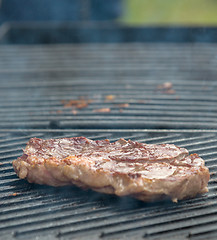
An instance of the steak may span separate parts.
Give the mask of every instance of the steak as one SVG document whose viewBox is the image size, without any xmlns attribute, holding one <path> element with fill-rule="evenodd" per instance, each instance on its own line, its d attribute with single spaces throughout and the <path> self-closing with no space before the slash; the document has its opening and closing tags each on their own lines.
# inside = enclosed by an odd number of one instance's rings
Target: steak
<svg viewBox="0 0 217 240">
<path fill-rule="evenodd" d="M 147 144 L 121 139 L 112 143 L 108 140 L 99 140 L 95 141 L 82 137 L 75 137 L 73 138 L 68 138 L 44 140 L 37 138 L 33 138 L 29 140 L 22 156 L 13 161 L 13 166 L 18 176 L 22 179 L 27 179 L 30 183 L 45 184 L 53 186 L 75 185 L 84 188 L 90 188 L 96 191 L 121 196 L 129 195 L 138 199 L 145 201 L 161 200 L 167 198 L 175 202 L 182 199 L 194 197 L 198 194 L 208 192 L 207 185 L 210 177 L 208 168 L 204 166 L 204 161 L 196 154 L 189 155 L 188 151 L 184 148 L 178 147 L 172 144 Z"/>
</svg>

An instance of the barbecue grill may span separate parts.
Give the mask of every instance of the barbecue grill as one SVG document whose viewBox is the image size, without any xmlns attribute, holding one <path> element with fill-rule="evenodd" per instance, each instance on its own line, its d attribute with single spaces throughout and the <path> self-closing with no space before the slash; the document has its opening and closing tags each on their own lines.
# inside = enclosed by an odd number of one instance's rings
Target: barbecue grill
<svg viewBox="0 0 217 240">
<path fill-rule="evenodd" d="M 0 45 L 0 77 L 1 81 L 0 96 L 0 205 L 0 231 L 2 239 L 88 239 L 114 239 L 216 239 L 217 211 L 216 179 L 217 159 L 217 114 L 216 107 L 217 45 L 213 43 L 141 43 L 86 43 L 80 44 L 70 43 L 64 44 Z M 57 188 L 32 184 L 18 179 L 10 163 L 22 154 L 22 150 L 30 137 L 50 138 L 69 137 L 84 136 L 95 140 L 107 138 L 114 141 L 121 137 L 147 143 L 172 143 L 186 148 L 192 153 L 197 152 L 205 161 L 211 172 L 211 179 L 209 183 L 209 192 L 193 199 L 181 201 L 177 203 L 167 202 L 145 203 L 128 197 L 120 198 L 74 187 L 65 187 Z M 81 108 L 72 105 L 67 107 L 68 100 L 91 100 L 87 105 Z M 170 89 L 164 89 L 164 82 L 170 82 Z M 95 110 L 108 108 L 107 112 Z"/>
</svg>

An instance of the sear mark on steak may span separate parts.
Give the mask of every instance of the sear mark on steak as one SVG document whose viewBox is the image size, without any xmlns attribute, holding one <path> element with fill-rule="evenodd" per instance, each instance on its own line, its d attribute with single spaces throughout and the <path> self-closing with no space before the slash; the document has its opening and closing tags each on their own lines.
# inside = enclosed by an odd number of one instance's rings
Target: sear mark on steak
<svg viewBox="0 0 217 240">
<path fill-rule="evenodd" d="M 160 200 L 166 198 L 170 198 L 175 202 L 182 199 L 194 197 L 198 194 L 208 192 L 207 186 L 210 176 L 208 168 L 204 166 L 204 161 L 196 154 L 189 155 L 188 150 L 176 146 L 172 144 L 158 144 L 160 145 L 140 143 L 129 140 L 120 139 L 112 143 L 108 140 L 99 140 L 95 141 L 82 137 L 76 137 L 72 138 L 67 138 L 46 140 L 35 138 L 30 139 L 24 151 L 23 155 L 13 162 L 13 166 L 18 176 L 22 179 L 26 179 L 31 183 L 45 184 L 53 186 L 61 186 L 73 184 L 83 188 L 90 188 L 96 191 L 121 196 L 129 195 L 141 200 L 146 201 Z"/>
</svg>

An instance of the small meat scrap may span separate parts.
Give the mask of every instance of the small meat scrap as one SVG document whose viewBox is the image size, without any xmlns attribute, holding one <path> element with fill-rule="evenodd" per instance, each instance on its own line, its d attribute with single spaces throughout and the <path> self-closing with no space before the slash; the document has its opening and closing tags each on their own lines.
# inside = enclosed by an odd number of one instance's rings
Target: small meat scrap
<svg viewBox="0 0 217 240">
<path fill-rule="evenodd" d="M 170 82 L 166 82 L 162 84 L 157 86 L 157 89 L 161 90 L 163 93 L 170 94 L 175 94 L 175 90 L 173 88 L 173 84 Z"/>
<path fill-rule="evenodd" d="M 121 104 L 117 104 L 116 106 L 120 108 L 125 108 L 129 107 L 129 104 L 128 103 L 125 103 Z"/>
<path fill-rule="evenodd" d="M 9 196 L 17 196 L 19 194 L 15 192 L 15 193 L 10 194 Z"/>
<path fill-rule="evenodd" d="M 61 101 L 65 108 L 66 107 L 74 107 L 80 109 L 87 107 L 89 104 L 93 102 L 92 100 L 88 99 L 79 99 L 75 100 L 65 100 Z"/>
<path fill-rule="evenodd" d="M 105 95 L 105 100 L 108 101 L 112 101 L 117 97 L 114 95 L 107 95 L 106 97 Z"/>
<path fill-rule="evenodd" d="M 77 111 L 75 110 L 70 111 L 74 114 L 72 115 L 77 115 Z"/>
<path fill-rule="evenodd" d="M 61 110 L 57 110 L 56 113 L 58 114 L 62 114 L 64 112 Z"/>
<path fill-rule="evenodd" d="M 173 86 L 174 85 L 170 82 L 166 82 L 161 85 L 158 85 L 158 89 L 165 89 L 163 90 L 167 89 L 171 89 Z"/>
<path fill-rule="evenodd" d="M 98 109 L 94 109 L 93 112 L 98 113 L 107 113 L 111 111 L 111 109 L 109 108 L 102 108 Z"/>
</svg>

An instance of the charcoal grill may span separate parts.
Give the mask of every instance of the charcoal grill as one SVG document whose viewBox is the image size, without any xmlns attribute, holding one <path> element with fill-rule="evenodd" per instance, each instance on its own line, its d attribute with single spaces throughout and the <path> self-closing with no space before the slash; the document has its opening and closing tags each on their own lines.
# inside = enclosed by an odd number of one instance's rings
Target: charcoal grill
<svg viewBox="0 0 217 240">
<path fill-rule="evenodd" d="M 41 44 L 0 46 L 0 77 L 1 81 L 0 96 L 0 210 L 0 231 L 2 239 L 181 239 L 216 239 L 217 231 L 217 183 L 216 179 L 217 159 L 217 113 L 216 109 L 217 97 L 216 67 L 217 63 L 217 45 L 213 43 L 193 43 L 172 44 L 160 43 L 90 44 L 59 44 L 45 45 Z M 185 200 L 178 203 L 164 202 L 146 203 L 126 197 L 122 198 L 98 193 L 89 190 L 85 191 L 75 187 L 66 187 L 56 188 L 31 184 L 17 178 L 10 163 L 22 154 L 22 149 L 30 137 L 51 138 L 81 136 L 81 135 L 95 140 L 107 138 L 114 141 L 121 137 L 148 143 L 174 143 L 179 146 L 186 147 L 192 153 L 197 152 L 205 161 L 211 172 L 211 179 L 209 183 L 209 192 L 190 200 Z M 87 107 L 75 109 L 64 106 L 62 101 L 75 100 L 83 97 L 93 100 Z M 165 82 L 171 82 L 173 91 L 167 92 L 158 87 Z M 95 112 L 100 108 L 110 108 L 110 112 Z M 106 100 L 107 95 L 116 96 L 111 100 Z M 117 105 L 129 103 L 128 108 Z"/>
</svg>

